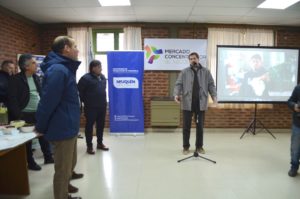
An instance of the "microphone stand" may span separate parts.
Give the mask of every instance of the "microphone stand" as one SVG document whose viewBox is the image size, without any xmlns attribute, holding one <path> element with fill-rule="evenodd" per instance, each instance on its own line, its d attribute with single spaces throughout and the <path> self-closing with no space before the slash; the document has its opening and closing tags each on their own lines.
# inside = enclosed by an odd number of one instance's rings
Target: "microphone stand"
<svg viewBox="0 0 300 199">
<path fill-rule="evenodd" d="M 215 164 L 216 164 L 216 161 L 209 159 L 199 155 L 199 153 L 195 151 L 192 156 L 187 157 L 183 159 L 177 161 L 179 164 L 180 162 L 193 157 L 198 157 L 209 161 Z"/>
</svg>

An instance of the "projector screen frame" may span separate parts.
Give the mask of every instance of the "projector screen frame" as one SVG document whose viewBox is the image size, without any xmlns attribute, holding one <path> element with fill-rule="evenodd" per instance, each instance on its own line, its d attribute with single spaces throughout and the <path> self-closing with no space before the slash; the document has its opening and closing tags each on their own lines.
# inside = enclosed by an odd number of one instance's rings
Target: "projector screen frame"
<svg viewBox="0 0 300 199">
<path fill-rule="evenodd" d="M 222 48 L 228 48 L 245 49 L 245 50 L 249 49 L 254 50 L 265 49 L 284 50 L 297 50 L 298 52 L 298 59 L 297 72 L 296 81 L 295 85 L 291 88 L 291 92 L 294 88 L 299 82 L 299 78 L 300 72 L 299 67 L 300 69 L 300 48 L 292 47 L 277 47 L 263 46 L 257 45 L 259 46 L 249 46 L 229 45 L 217 45 L 216 62 L 216 86 L 217 90 L 218 96 L 219 99 L 218 84 L 219 79 L 218 75 L 220 75 L 219 72 L 219 49 Z M 218 102 L 221 103 L 234 103 L 253 104 L 282 104 L 287 102 L 287 100 L 257 100 L 253 99 L 247 100 L 226 100 L 218 99 Z"/>
</svg>

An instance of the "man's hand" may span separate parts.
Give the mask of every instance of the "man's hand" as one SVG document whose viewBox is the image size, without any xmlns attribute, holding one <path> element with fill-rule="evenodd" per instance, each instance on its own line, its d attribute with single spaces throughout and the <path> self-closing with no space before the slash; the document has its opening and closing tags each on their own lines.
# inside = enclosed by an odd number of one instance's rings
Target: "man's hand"
<svg viewBox="0 0 300 199">
<path fill-rule="evenodd" d="M 43 134 L 38 132 L 35 128 L 33 132 L 37 135 L 35 136 L 39 137 L 43 136 Z"/>
<path fill-rule="evenodd" d="M 181 99 L 180 96 L 176 95 L 174 98 L 175 102 L 180 103 Z"/>
<path fill-rule="evenodd" d="M 295 103 L 294 108 L 295 113 L 296 112 L 300 112 L 300 109 L 297 103 L 296 105 Z"/>
<path fill-rule="evenodd" d="M 217 98 L 215 97 L 213 97 L 213 103 L 211 107 L 217 107 L 218 103 Z"/>
</svg>

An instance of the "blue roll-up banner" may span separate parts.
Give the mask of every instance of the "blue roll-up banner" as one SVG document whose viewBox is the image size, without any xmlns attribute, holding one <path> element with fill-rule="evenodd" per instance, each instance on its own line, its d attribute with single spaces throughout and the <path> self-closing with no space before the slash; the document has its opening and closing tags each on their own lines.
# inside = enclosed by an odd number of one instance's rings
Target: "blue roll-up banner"
<svg viewBox="0 0 300 199">
<path fill-rule="evenodd" d="M 144 68 L 144 51 L 115 51 L 107 53 L 108 69 L 109 98 L 110 131 L 112 133 L 138 134 L 139 133 L 144 134 L 144 110 L 143 103 L 142 88 Z"/>
</svg>

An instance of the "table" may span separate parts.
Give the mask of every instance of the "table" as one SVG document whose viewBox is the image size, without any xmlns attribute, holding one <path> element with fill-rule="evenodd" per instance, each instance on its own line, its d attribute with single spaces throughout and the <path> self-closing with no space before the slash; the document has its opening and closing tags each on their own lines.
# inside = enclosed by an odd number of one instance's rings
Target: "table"
<svg viewBox="0 0 300 199">
<path fill-rule="evenodd" d="M 28 195 L 30 194 L 29 182 L 28 175 L 26 153 L 26 147 L 25 143 L 30 140 L 36 137 L 36 133 L 18 133 L 14 135 L 1 135 L 0 138 L 0 194 Z"/>
</svg>

